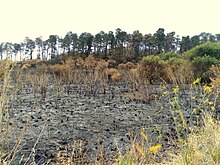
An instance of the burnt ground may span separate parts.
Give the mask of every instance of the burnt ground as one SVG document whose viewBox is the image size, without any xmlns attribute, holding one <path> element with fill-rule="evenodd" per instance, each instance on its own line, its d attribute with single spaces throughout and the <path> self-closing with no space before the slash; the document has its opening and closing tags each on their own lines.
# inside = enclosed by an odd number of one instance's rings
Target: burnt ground
<svg viewBox="0 0 220 165">
<path fill-rule="evenodd" d="M 167 96 L 162 96 L 162 90 L 160 86 L 152 87 L 149 91 L 157 96 L 146 101 L 131 98 L 125 96 L 129 96 L 129 89 L 113 85 L 109 86 L 106 94 L 98 90 L 95 94 L 91 94 L 85 86 L 81 85 L 72 85 L 68 95 L 65 91 L 65 86 L 62 86 L 61 91 L 57 94 L 54 85 L 49 85 L 45 99 L 42 99 L 42 95 L 38 93 L 34 96 L 33 90 L 30 84 L 23 84 L 16 96 L 15 100 L 8 104 L 11 113 L 10 126 L 10 133 L 7 144 L 5 148 L 9 150 L 16 144 L 24 128 L 26 128 L 16 155 L 12 164 L 18 164 L 23 154 L 23 161 L 19 164 L 24 164 L 25 161 L 28 165 L 32 160 L 39 164 L 44 164 L 47 160 L 51 159 L 51 164 L 56 158 L 58 153 L 69 154 L 74 150 L 75 157 L 80 157 L 79 148 L 81 148 L 86 155 L 85 157 L 92 162 L 97 156 L 97 154 L 101 152 L 114 160 L 114 158 L 119 151 L 123 153 L 129 146 L 132 139 L 136 137 L 142 128 L 144 128 L 149 138 L 149 144 L 152 145 L 159 143 L 163 143 L 163 150 L 169 150 L 176 145 L 172 142 L 175 138 L 175 129 L 169 108 L 169 100 Z M 181 95 L 181 106 L 186 107 L 182 112 L 188 120 L 189 114 L 187 107 L 191 106 L 189 98 L 189 91 L 185 90 Z"/>
</svg>

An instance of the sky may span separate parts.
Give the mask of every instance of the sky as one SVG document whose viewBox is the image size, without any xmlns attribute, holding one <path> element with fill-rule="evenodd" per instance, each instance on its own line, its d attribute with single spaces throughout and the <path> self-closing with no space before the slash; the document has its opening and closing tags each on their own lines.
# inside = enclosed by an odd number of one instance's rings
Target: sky
<svg viewBox="0 0 220 165">
<path fill-rule="evenodd" d="M 34 39 L 37 37 L 41 36 L 45 39 L 47 39 L 49 35 L 58 35 L 64 37 L 67 32 L 71 31 L 79 34 L 83 32 L 88 32 L 95 34 L 102 30 L 106 32 L 111 31 L 115 31 L 116 28 L 120 28 L 125 31 L 131 33 L 135 30 L 139 30 L 142 34 L 152 33 L 152 34 L 156 32 L 158 28 L 164 28 L 166 33 L 174 31 L 181 36 L 189 35 L 191 36 L 199 34 L 202 32 L 209 32 L 213 34 L 220 33 L 220 23 L 219 19 L 220 15 L 220 0 L 0 0 L 0 42 L 22 42 L 27 37 Z"/>
</svg>

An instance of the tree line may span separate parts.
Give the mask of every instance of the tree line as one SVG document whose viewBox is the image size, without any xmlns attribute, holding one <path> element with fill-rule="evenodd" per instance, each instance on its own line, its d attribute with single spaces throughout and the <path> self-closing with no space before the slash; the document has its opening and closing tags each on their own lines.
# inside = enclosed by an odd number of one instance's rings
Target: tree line
<svg viewBox="0 0 220 165">
<path fill-rule="evenodd" d="M 63 37 L 56 35 L 49 35 L 48 39 L 44 40 L 40 37 L 33 39 L 26 37 L 23 42 L 19 43 L 12 43 L 8 42 L 0 43 L 0 58 L 3 59 L 3 54 L 9 59 L 19 54 L 20 56 L 20 60 L 25 59 L 33 59 L 33 51 L 37 52 L 37 59 L 44 59 L 53 58 L 61 54 L 84 55 L 93 54 L 98 57 L 105 58 L 112 57 L 115 59 L 125 59 L 129 60 L 130 59 L 135 60 L 139 59 L 145 55 L 148 55 L 164 53 L 172 51 L 182 53 L 198 45 L 207 41 L 216 42 L 220 42 L 220 34 L 214 34 L 203 32 L 198 35 L 192 36 L 184 36 L 181 38 L 174 32 L 165 33 L 165 28 L 160 28 L 154 33 L 142 34 L 139 30 L 135 30 L 132 34 L 126 32 L 119 28 L 114 31 L 116 32 L 111 31 L 107 32 L 101 31 L 94 35 L 88 32 L 84 32 L 79 35 L 76 33 L 70 31 Z"/>
</svg>

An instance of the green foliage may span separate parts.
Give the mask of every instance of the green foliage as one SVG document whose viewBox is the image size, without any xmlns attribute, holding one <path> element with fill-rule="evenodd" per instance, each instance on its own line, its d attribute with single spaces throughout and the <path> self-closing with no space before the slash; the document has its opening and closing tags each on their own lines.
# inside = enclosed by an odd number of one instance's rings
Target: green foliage
<svg viewBox="0 0 220 165">
<path fill-rule="evenodd" d="M 207 80 L 211 77 L 211 73 L 209 72 L 209 68 L 214 65 L 216 65 L 220 63 L 220 43 L 213 43 L 209 41 L 208 41 L 193 48 L 186 52 L 186 56 L 192 61 L 193 70 L 195 77 L 200 77 L 205 80 Z"/>
<path fill-rule="evenodd" d="M 220 64 L 220 61 L 214 57 L 208 56 L 205 56 L 201 57 L 197 57 L 193 59 L 192 64 L 194 73 L 196 77 L 199 77 L 207 79 L 208 78 L 209 80 L 210 76 L 210 73 L 208 72 L 211 66 L 212 67 L 214 65 Z"/>
<path fill-rule="evenodd" d="M 160 59 L 165 60 L 176 59 L 180 59 L 183 57 L 181 55 L 175 52 L 170 52 L 162 54 L 159 55 Z"/>
<path fill-rule="evenodd" d="M 220 59 L 220 43 L 213 43 L 209 41 L 207 42 L 206 42 L 193 48 L 186 52 L 186 56 L 189 57 L 190 60 L 194 60 L 195 58 L 200 57 L 208 56 L 213 57 L 217 59 Z"/>
<path fill-rule="evenodd" d="M 142 58 L 139 71 L 141 73 L 139 73 L 142 79 L 143 78 L 149 80 L 150 83 L 154 83 L 161 79 L 161 75 L 162 76 L 164 75 L 163 71 L 164 61 L 159 58 L 161 57 L 157 56 L 151 55 L 150 56 L 146 56 Z"/>
<path fill-rule="evenodd" d="M 143 57 L 141 61 L 142 65 L 150 65 L 159 66 L 163 64 L 163 62 L 160 58 L 159 56 L 151 55 L 149 56 L 147 56 Z"/>
</svg>

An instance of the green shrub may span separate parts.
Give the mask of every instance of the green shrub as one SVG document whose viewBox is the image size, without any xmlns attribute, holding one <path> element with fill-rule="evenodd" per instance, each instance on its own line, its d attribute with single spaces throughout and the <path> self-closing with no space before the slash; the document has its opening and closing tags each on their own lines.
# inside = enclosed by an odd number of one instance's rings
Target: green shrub
<svg viewBox="0 0 220 165">
<path fill-rule="evenodd" d="M 206 56 L 213 57 L 217 59 L 220 59 L 220 43 L 213 43 L 209 41 L 210 42 L 206 42 L 193 48 L 186 52 L 186 56 L 191 60 L 193 60 L 197 58 L 198 57 L 202 57 Z"/>
<path fill-rule="evenodd" d="M 160 66 L 163 62 L 160 58 L 159 56 L 151 55 L 143 57 L 141 61 L 142 65 L 151 65 Z"/>
<path fill-rule="evenodd" d="M 161 78 L 164 74 L 164 68 L 163 70 L 164 65 L 164 61 L 159 58 L 161 57 L 157 56 L 151 55 L 150 56 L 146 56 L 142 58 L 140 65 L 139 72 L 139 76 L 140 74 L 141 78 L 149 80 L 150 83 L 155 83 L 161 80 Z"/>
<path fill-rule="evenodd" d="M 211 72 L 209 70 L 211 67 L 216 65 L 220 64 L 220 61 L 214 57 L 208 56 L 205 56 L 201 57 L 197 57 L 192 60 L 193 71 L 195 76 L 196 77 L 200 77 L 204 79 L 209 79 L 211 76 Z"/>
<path fill-rule="evenodd" d="M 160 59 L 164 60 L 175 59 L 179 59 L 183 58 L 180 54 L 173 52 L 167 52 L 169 53 L 161 54 L 159 55 Z"/>
</svg>

